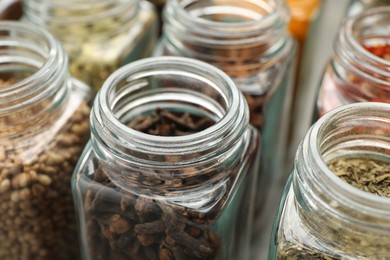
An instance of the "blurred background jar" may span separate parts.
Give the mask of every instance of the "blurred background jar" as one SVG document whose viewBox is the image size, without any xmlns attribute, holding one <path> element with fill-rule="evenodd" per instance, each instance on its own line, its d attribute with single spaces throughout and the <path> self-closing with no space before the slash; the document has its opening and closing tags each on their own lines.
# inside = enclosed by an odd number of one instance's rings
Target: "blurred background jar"
<svg viewBox="0 0 390 260">
<path fill-rule="evenodd" d="M 279 169 L 283 168 L 289 122 L 289 112 L 291 108 L 296 52 L 296 45 L 288 31 L 289 13 L 284 1 L 252 1 L 248 0 L 204 1 L 200 0 L 191 2 L 180 0 L 168 0 L 166 4 L 163 17 L 164 23 L 162 38 L 157 47 L 154 55 L 170 55 L 190 57 L 201 60 L 216 66 L 228 74 L 244 94 L 248 103 L 250 112 L 250 123 L 262 133 L 261 154 L 261 177 L 258 184 L 256 198 L 258 202 L 255 212 L 256 226 L 254 248 L 259 248 L 259 237 L 264 236 L 267 245 L 269 234 L 264 228 L 272 225 L 263 224 L 270 220 L 277 203 L 269 201 L 280 195 L 278 190 L 270 188 L 272 184 L 279 177 Z"/>
<path fill-rule="evenodd" d="M 353 18 L 348 19 L 341 28 L 335 43 L 334 53 L 326 69 L 322 80 L 317 103 L 317 112 L 315 117 L 319 117 L 331 110 L 342 105 L 356 102 L 369 101 L 376 101 L 390 103 L 390 42 L 389 44 L 390 33 L 388 29 L 390 25 L 390 7 L 379 7 L 367 11 Z"/>
<path fill-rule="evenodd" d="M 72 75 L 91 85 L 96 93 L 106 78 L 118 68 L 127 63 L 150 55 L 153 49 L 158 36 L 158 20 L 155 9 L 149 2 L 142 0 L 106 0 L 84 1 L 72 0 L 68 1 L 54 0 L 25 0 L 24 5 L 24 19 L 36 25 L 45 27 L 61 41 L 70 57 L 70 70 Z"/>
<path fill-rule="evenodd" d="M 230 78 L 221 71 L 205 63 L 186 58 L 162 57 L 141 60 L 125 66 L 110 76 L 97 96 L 91 113 L 91 140 L 84 152 L 73 178 L 73 191 L 75 203 L 77 205 L 84 259 L 248 259 L 248 249 L 252 224 L 254 191 L 258 170 L 258 133 L 249 123 L 249 111 L 243 96 Z"/>
<path fill-rule="evenodd" d="M 340 107 L 328 113 L 315 123 L 306 136 L 297 151 L 295 163 L 290 180 L 286 187 L 275 222 L 270 248 L 269 259 L 388 259 L 390 255 L 390 192 L 389 184 L 390 158 L 390 104 L 365 102 L 352 104 Z"/>
<path fill-rule="evenodd" d="M 333 45 L 337 37 L 344 19 L 358 15 L 364 10 L 380 6 L 386 6 L 390 4 L 390 0 L 352 0 L 348 1 L 330 0 L 323 1 L 323 3 L 316 18 L 311 23 L 303 52 L 302 62 L 300 69 L 296 99 L 293 113 L 292 136 L 289 146 L 289 153 L 288 164 L 292 164 L 296 149 L 313 122 L 313 113 L 315 113 L 319 87 L 324 73 L 324 70 L 332 55 L 333 49 Z"/>
<path fill-rule="evenodd" d="M 64 50 L 51 34 L 44 30 L 30 24 L 2 21 L 0 25 L 0 47 L 1 51 L 0 68 L 0 238 L 0 259 L 77 259 L 79 252 L 75 219 L 70 186 L 71 175 L 89 136 L 89 102 L 91 94 L 90 89 L 78 80 L 69 77 L 67 56 Z"/>
</svg>

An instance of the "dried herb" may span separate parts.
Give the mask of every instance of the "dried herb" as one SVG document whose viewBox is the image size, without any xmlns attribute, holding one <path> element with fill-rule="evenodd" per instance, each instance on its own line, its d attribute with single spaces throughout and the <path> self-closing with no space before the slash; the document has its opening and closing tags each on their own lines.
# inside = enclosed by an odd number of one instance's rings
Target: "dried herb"
<svg viewBox="0 0 390 260">
<path fill-rule="evenodd" d="M 0 218 L 0 259 L 76 259 L 78 252 L 77 233 L 70 187 L 70 181 L 72 173 L 84 146 L 88 139 L 89 129 L 89 108 L 86 103 L 82 102 L 76 108 L 72 116 L 68 118 L 62 129 L 50 129 L 45 132 L 46 139 L 41 136 L 36 141 L 33 136 L 29 141 L 32 147 L 17 148 L 13 146 L 13 141 L 8 139 L 4 129 L 8 129 L 8 122 L 0 119 L 0 137 L 1 141 L 0 152 L 0 206 L 2 214 Z M 0 80 L 0 89 L 18 81 L 11 78 L 6 80 Z M 39 143 L 39 148 L 33 145 Z"/>
<path fill-rule="evenodd" d="M 338 176 L 343 180 L 357 188 L 367 192 L 375 194 L 379 196 L 390 197 L 390 163 L 385 162 L 377 160 L 360 158 L 344 158 L 342 159 L 335 160 L 328 164 L 328 167 Z"/>
</svg>

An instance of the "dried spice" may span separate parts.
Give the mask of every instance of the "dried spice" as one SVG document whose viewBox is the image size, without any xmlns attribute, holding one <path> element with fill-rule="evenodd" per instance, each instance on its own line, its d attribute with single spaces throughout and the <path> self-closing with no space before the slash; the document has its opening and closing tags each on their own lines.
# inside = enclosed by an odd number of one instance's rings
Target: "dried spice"
<svg viewBox="0 0 390 260">
<path fill-rule="evenodd" d="M 331 252 L 340 247 L 345 252 L 352 252 L 355 256 L 359 254 L 357 248 L 359 248 L 359 252 L 372 256 L 370 259 L 384 259 L 380 255 L 386 255 L 387 245 L 387 241 L 379 241 L 377 235 L 365 232 L 363 236 L 357 236 L 361 234 L 358 226 L 353 229 L 347 225 L 342 223 L 336 219 L 330 219 L 324 214 L 323 219 L 327 218 L 328 225 L 321 226 L 321 237 L 326 237 L 327 248 L 322 247 L 318 235 L 299 233 L 295 235 L 289 234 L 289 230 L 285 231 L 288 235 L 281 232 L 278 238 L 277 253 L 277 259 L 304 259 L 308 258 L 313 259 L 345 259 L 339 254 L 335 257 Z M 364 191 L 384 197 L 390 197 L 390 163 L 378 160 L 365 158 L 339 158 L 328 163 L 328 167 L 338 176 L 344 181 Z M 300 216 L 295 211 L 285 218 L 294 226 L 297 218 L 301 218 L 310 221 L 303 214 Z M 339 211 L 350 212 L 350 209 L 341 206 L 336 203 L 334 205 Z M 362 214 L 357 213 L 362 220 L 368 218 Z M 322 215 L 321 211 L 316 213 Z"/>
<path fill-rule="evenodd" d="M 216 204 L 206 210 L 200 210 L 157 199 L 123 190 L 112 182 L 108 176 L 108 169 L 99 165 L 95 170 L 91 184 L 84 194 L 83 210 L 86 216 L 87 242 L 91 259 L 217 259 L 221 249 L 221 237 L 211 228 L 220 216 L 234 181 L 227 181 L 226 191 Z M 162 136 L 179 136 L 186 135 L 204 130 L 214 124 L 213 120 L 189 113 L 181 113 L 163 109 L 158 109 L 148 114 L 138 116 L 130 120 L 127 125 L 132 128 L 145 133 Z M 144 183 L 155 182 L 157 186 L 164 183 L 167 190 L 162 192 L 168 192 L 172 189 L 180 189 L 192 182 L 199 183 L 201 178 L 197 176 L 200 169 L 194 168 L 189 169 L 185 168 L 179 172 L 166 170 L 162 170 L 158 172 L 148 172 L 156 177 L 152 179 L 139 175 L 137 182 L 139 186 Z M 239 242 L 239 237 L 244 228 L 240 225 L 235 226 L 238 230 L 234 233 L 235 241 Z M 239 172 L 237 164 L 229 170 L 233 175 Z M 159 177 L 160 174 L 171 174 L 173 178 Z M 242 218 L 247 212 L 243 210 L 238 214 Z M 136 175 L 128 172 L 122 172 L 127 176 Z M 211 174 L 216 169 L 209 169 Z M 187 175 L 183 180 L 180 175 Z M 239 205 L 246 209 L 247 205 Z"/>
<path fill-rule="evenodd" d="M 343 180 L 348 183 L 361 190 L 381 196 L 386 197 L 390 197 L 390 164 L 382 161 L 369 159 L 355 158 L 343 158 L 331 162 L 327 165 L 333 172 Z"/>
<path fill-rule="evenodd" d="M 107 77 L 120 67 L 132 61 L 149 56 L 152 52 L 158 35 L 157 29 L 158 19 L 153 6 L 145 1 L 118 1 L 114 3 L 110 1 L 104 1 L 97 3 L 84 3 L 78 2 L 71 5 L 47 2 L 42 4 L 37 0 L 26 1 L 25 18 L 39 26 L 43 25 L 60 40 L 69 56 L 69 69 L 72 75 L 91 86 L 96 93 L 98 91 Z M 47 17 L 44 21 L 41 17 Z"/>
<path fill-rule="evenodd" d="M 74 114 L 60 117 L 66 122 L 61 129 L 49 129 L 44 131 L 44 138 L 40 135 L 39 140 L 35 140 L 33 135 L 29 141 L 30 147 L 21 147 L 13 146 L 13 141 L 3 137 L 2 134 L 9 135 L 2 130 L 6 129 L 8 122 L 0 119 L 0 137 L 2 141 L 0 148 L 0 206 L 2 214 L 0 221 L 0 259 L 75 259 L 78 255 L 78 247 L 76 225 L 70 187 L 70 181 L 72 173 L 89 135 L 89 107 L 84 101 L 74 103 Z M 12 79 L 0 80 L 0 88 L 7 86 L 18 80 Z"/>
<path fill-rule="evenodd" d="M 363 46 L 366 50 L 379 57 L 388 61 L 390 61 L 390 44 L 380 44 L 376 45 L 363 45 Z"/>
<path fill-rule="evenodd" d="M 299 243 L 294 244 L 286 241 L 287 240 L 281 240 L 279 244 L 278 245 L 278 253 L 276 259 L 279 260 L 296 260 L 307 259 L 328 260 L 332 260 L 341 259 L 340 257 L 332 256 L 333 255 L 323 253 L 316 250 L 307 248 L 301 244 Z"/>
</svg>

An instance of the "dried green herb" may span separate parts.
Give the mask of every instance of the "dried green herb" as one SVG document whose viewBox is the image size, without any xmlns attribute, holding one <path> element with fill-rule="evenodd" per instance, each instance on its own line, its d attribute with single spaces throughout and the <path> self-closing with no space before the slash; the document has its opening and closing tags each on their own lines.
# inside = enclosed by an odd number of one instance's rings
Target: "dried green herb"
<svg viewBox="0 0 390 260">
<path fill-rule="evenodd" d="M 360 158 L 344 158 L 332 161 L 327 165 L 333 172 L 343 180 L 348 183 L 361 190 L 381 196 L 386 197 L 390 197 L 390 163 L 382 161 L 370 159 Z"/>
</svg>

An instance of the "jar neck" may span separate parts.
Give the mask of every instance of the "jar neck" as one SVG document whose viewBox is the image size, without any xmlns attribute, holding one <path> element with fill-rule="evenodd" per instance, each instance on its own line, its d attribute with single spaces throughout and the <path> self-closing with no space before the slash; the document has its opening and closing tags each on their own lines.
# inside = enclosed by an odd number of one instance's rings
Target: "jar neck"
<svg viewBox="0 0 390 260">
<path fill-rule="evenodd" d="M 231 80 L 224 73 L 212 66 L 199 61 L 176 57 L 161 57 L 141 60 L 123 67 L 108 78 L 97 97 L 91 115 L 91 137 L 93 149 L 96 155 L 105 166 L 110 179 L 118 186 L 124 189 L 156 196 L 179 196 L 184 191 L 198 191 L 206 186 L 210 186 L 212 190 L 221 188 L 229 177 L 229 167 L 237 162 L 244 150 L 244 141 L 248 136 L 248 122 L 249 118 L 247 105 L 242 95 Z M 160 136 L 143 133 L 127 126 L 125 122 L 159 109 L 163 109 L 194 114 L 211 119 L 215 124 L 199 132 L 182 136 Z"/>
<path fill-rule="evenodd" d="M 256 1 L 248 0 L 238 1 L 234 0 L 220 1 L 198 1 L 168 0 L 164 13 L 164 33 L 168 47 L 174 52 L 206 61 L 224 62 L 244 60 L 242 65 L 265 62 L 279 54 L 289 38 L 287 27 L 289 19 L 288 8 L 283 1 Z"/>
<path fill-rule="evenodd" d="M 0 77 L 3 81 L 11 83 L 0 87 L 0 140 L 8 139 L 7 143 L 14 146 L 23 144 L 20 140 L 25 139 L 42 131 L 42 127 L 49 125 L 49 120 L 57 111 L 61 110 L 68 95 L 68 90 L 67 55 L 59 43 L 46 31 L 27 24 L 16 22 L 0 22 L 0 46 L 1 50 L 0 67 Z"/>
<path fill-rule="evenodd" d="M 30 0 L 24 2 L 24 14 L 27 19 L 39 25 L 47 27 L 53 33 L 62 40 L 74 40 L 78 41 L 100 36 L 109 37 L 110 34 L 115 34 L 127 27 L 126 25 L 133 21 L 139 10 L 140 0 L 106 0 L 86 1 L 72 0 L 66 1 L 54 0 Z"/>
<path fill-rule="evenodd" d="M 294 168 L 293 183 L 293 188 L 298 201 L 300 213 L 310 227 L 314 235 L 325 240 L 330 239 L 338 240 L 336 246 L 348 250 L 357 250 L 356 255 L 368 253 L 379 248 L 388 248 L 389 242 L 387 238 L 390 231 L 390 199 L 369 193 L 356 188 L 344 181 L 328 168 L 327 163 L 338 158 L 367 158 L 378 159 L 390 162 L 390 157 L 388 153 L 390 145 L 389 133 L 390 125 L 390 105 L 382 103 L 366 103 L 362 102 L 342 107 L 330 112 L 320 119 L 309 131 L 298 150 Z M 366 244 L 360 245 L 361 240 L 351 240 L 351 238 L 367 238 Z"/>
<path fill-rule="evenodd" d="M 379 49 L 383 49 L 390 45 L 388 41 L 389 33 L 387 29 L 390 25 L 390 7 L 380 7 L 371 9 L 354 18 L 350 18 L 344 23 L 336 40 L 334 50 L 334 59 L 333 66 L 338 76 L 346 82 L 348 86 L 344 84 L 340 84 L 340 88 L 342 88 L 357 101 L 373 101 L 390 102 L 390 99 L 386 98 L 390 89 L 390 61 L 382 57 L 377 56 L 366 48 Z"/>
</svg>

